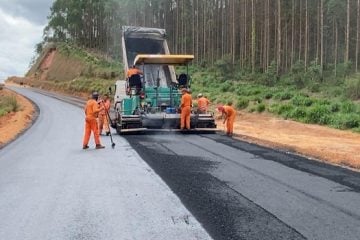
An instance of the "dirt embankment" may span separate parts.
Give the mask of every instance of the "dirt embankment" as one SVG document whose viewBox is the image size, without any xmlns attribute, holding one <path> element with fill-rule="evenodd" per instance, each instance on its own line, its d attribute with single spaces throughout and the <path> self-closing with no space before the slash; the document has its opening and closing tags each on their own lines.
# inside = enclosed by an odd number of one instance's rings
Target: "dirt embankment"
<svg viewBox="0 0 360 240">
<path fill-rule="evenodd" d="M 273 148 L 279 148 L 283 150 L 294 152 L 320 160 L 339 165 L 360 169 L 360 134 L 355 133 L 348 131 L 339 130 L 317 125 L 305 124 L 289 120 L 280 119 L 265 113 L 262 114 L 241 112 L 237 117 L 234 129 L 238 137 L 244 140 Z M 223 128 L 223 124 L 219 120 L 218 127 Z"/>
<path fill-rule="evenodd" d="M 85 64 L 81 61 L 73 57 L 70 57 L 65 54 L 59 52 L 55 45 L 50 45 L 46 47 L 38 58 L 36 62 L 31 68 L 26 75 L 27 77 L 24 82 L 29 85 L 40 84 L 47 81 L 69 81 L 74 79 L 80 76 L 86 69 Z"/>
<path fill-rule="evenodd" d="M 15 138 L 19 134 L 27 128 L 32 121 L 35 111 L 33 104 L 29 100 L 24 97 L 13 92 L 7 89 L 2 89 L 4 90 L 0 90 L 0 97 L 11 96 L 15 96 L 17 101 L 20 106 L 20 111 L 10 113 L 4 116 L 0 117 L 0 148 L 4 145 Z"/>
<path fill-rule="evenodd" d="M 70 94 L 67 85 L 75 79 L 81 76 L 86 72 L 88 68 L 84 62 L 74 57 L 68 56 L 64 53 L 62 53 L 57 49 L 55 45 L 50 45 L 45 48 L 36 61 L 27 73 L 25 77 L 20 77 L 14 76 L 10 77 L 5 81 L 9 84 L 13 84 L 33 87 L 46 90 L 66 94 Z M 85 95 L 81 92 L 77 91 L 73 93 L 77 96 L 84 97 Z"/>
</svg>

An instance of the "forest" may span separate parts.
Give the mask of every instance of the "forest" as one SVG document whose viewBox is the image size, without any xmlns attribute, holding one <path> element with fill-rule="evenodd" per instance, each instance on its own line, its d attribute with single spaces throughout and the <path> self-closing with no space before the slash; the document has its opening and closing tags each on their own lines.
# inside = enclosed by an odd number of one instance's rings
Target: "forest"
<svg viewBox="0 0 360 240">
<path fill-rule="evenodd" d="M 197 63 L 206 64 L 213 64 L 220 59 L 227 59 L 229 63 L 254 72 L 266 72 L 274 69 L 278 75 L 288 72 L 293 68 L 316 68 L 322 78 L 324 69 L 331 69 L 333 74 L 337 75 L 341 67 L 341 74 L 351 69 L 357 72 L 359 67 L 360 9 L 360 0 L 56 0 L 51 8 L 48 24 L 44 31 L 44 41 L 69 41 L 83 47 L 97 49 L 115 57 L 120 55 L 121 25 L 127 25 L 164 28 L 167 32 L 169 45 L 172 53 L 195 54 Z M 42 43 L 37 47 L 41 49 Z"/>
<path fill-rule="evenodd" d="M 201 92 L 208 96 L 213 105 L 232 102 L 238 110 L 253 112 L 266 112 L 285 118 L 307 123 L 326 125 L 341 129 L 350 129 L 360 133 L 360 76 L 359 72 L 360 30 L 360 0 L 54 0 L 45 30 L 43 41 L 36 46 L 37 53 L 41 52 L 44 45 L 49 42 L 55 42 L 68 53 L 72 52 L 82 56 L 89 61 L 87 51 L 99 53 L 111 60 L 110 69 L 118 68 L 117 76 L 121 76 L 121 29 L 125 25 L 162 28 L 166 30 L 170 52 L 176 54 L 195 54 L 194 64 L 189 68 L 192 79 L 192 89 L 194 93 Z M 98 79 L 98 74 L 90 73 L 66 84 L 71 91 L 85 90 L 82 86 L 112 86 L 114 79 Z M 92 61 L 88 69 L 94 69 Z M 51 83 L 63 86 L 67 83 Z M 103 87 L 99 91 L 106 91 L 107 87 Z"/>
</svg>

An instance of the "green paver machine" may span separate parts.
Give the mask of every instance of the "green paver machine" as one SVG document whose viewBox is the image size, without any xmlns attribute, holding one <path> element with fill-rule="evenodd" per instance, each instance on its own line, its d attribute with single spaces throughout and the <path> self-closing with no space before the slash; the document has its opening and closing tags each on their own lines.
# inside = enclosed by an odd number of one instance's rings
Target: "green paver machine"
<svg viewBox="0 0 360 240">
<path fill-rule="evenodd" d="M 194 59 L 194 55 L 171 55 L 166 42 L 164 29 L 135 27 L 131 27 L 125 26 L 123 30 L 122 45 L 125 74 L 130 66 L 134 65 L 142 71 L 142 74 L 136 74 L 122 81 L 117 81 L 115 95 L 115 120 L 112 124 L 116 129 L 119 134 L 147 131 L 153 130 L 158 131 L 175 131 L 180 128 L 180 110 L 181 96 L 180 89 L 185 88 L 190 89 L 190 80 L 187 65 Z M 217 129 L 212 113 L 199 114 L 192 111 L 191 116 L 191 132 L 213 132 Z M 186 73 L 182 73 L 176 76 L 174 66 L 186 66 Z"/>
</svg>

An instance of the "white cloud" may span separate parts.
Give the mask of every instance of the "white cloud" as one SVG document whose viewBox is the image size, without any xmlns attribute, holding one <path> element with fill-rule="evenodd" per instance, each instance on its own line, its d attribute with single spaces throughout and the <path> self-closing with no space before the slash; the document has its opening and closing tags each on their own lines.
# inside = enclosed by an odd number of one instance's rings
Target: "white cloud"
<svg viewBox="0 0 360 240">
<path fill-rule="evenodd" d="M 27 72 L 31 59 L 34 55 L 35 45 L 42 40 L 42 33 L 45 25 L 37 25 L 22 17 L 15 17 L 6 13 L 0 8 L 0 30 L 1 34 L 0 39 L 0 81 L 5 79 L 9 76 L 13 75 L 22 76 Z"/>
<path fill-rule="evenodd" d="M 46 22 L 46 18 L 50 13 L 50 7 L 55 0 L 0 0 L 0 8 L 5 9 L 6 9 L 6 13 L 13 16 L 22 16 L 22 17 L 27 19 L 32 22 L 34 22 L 37 24 L 45 24 Z"/>
</svg>

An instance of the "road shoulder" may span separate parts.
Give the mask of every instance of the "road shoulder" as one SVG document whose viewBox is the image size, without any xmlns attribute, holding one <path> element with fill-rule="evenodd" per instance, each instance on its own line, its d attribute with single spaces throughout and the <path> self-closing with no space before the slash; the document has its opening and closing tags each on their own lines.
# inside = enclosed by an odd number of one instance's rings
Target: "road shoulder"
<svg viewBox="0 0 360 240">
<path fill-rule="evenodd" d="M 37 114 L 36 113 L 36 107 L 34 103 L 25 97 L 5 87 L 1 92 L 1 96 L 15 96 L 17 101 L 20 106 L 20 111 L 10 113 L 4 116 L 0 117 L 0 149 L 8 144 L 15 139 L 28 128 L 30 127 L 33 122 L 36 118 Z"/>
<path fill-rule="evenodd" d="M 349 167 L 355 169 L 360 169 L 360 134 L 348 131 L 334 129 L 324 126 L 303 123 L 277 118 L 269 114 L 263 113 L 259 114 L 255 113 L 239 112 L 234 127 L 235 137 L 247 142 L 256 144 L 274 149 L 280 149 L 284 151 L 298 154 L 308 158 L 336 165 Z M 218 128 L 224 129 L 222 122 L 218 121 Z"/>
</svg>

